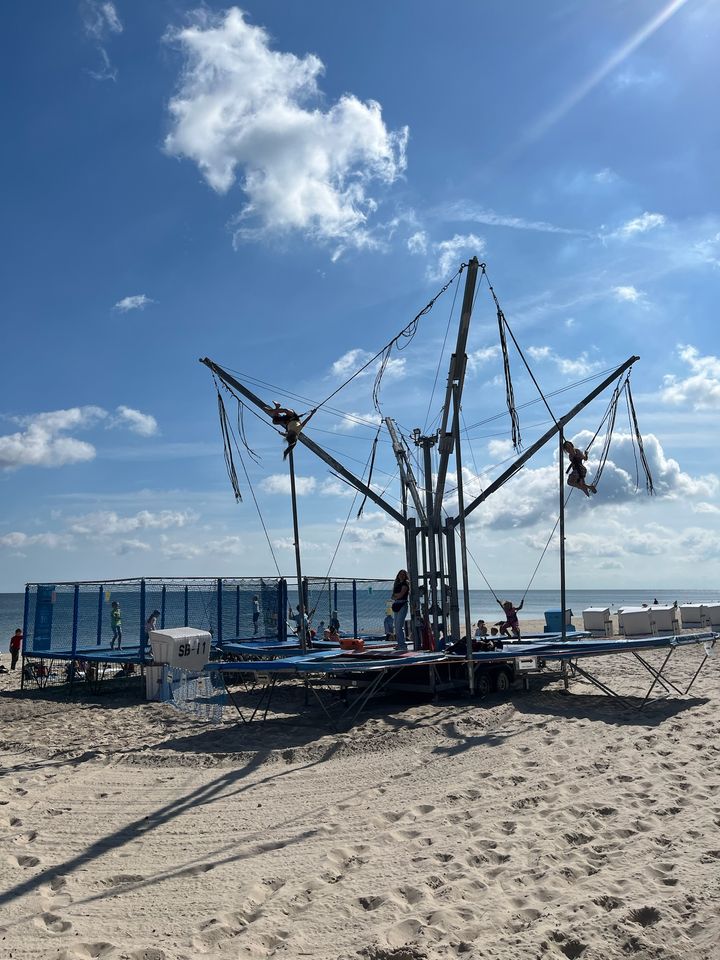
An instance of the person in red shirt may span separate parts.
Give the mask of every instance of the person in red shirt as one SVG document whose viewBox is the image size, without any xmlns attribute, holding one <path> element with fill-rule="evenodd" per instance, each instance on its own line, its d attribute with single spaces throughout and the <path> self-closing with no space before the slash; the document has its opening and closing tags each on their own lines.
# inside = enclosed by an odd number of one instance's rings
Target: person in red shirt
<svg viewBox="0 0 720 960">
<path fill-rule="evenodd" d="M 22 629 L 18 628 L 10 640 L 9 649 L 11 656 L 11 670 L 15 670 L 20 653 L 23 639 Z"/>
</svg>

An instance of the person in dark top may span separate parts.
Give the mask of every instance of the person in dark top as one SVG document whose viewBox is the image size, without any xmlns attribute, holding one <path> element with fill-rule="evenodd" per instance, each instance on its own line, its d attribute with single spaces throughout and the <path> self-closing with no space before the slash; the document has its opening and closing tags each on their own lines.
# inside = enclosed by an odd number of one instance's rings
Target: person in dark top
<svg viewBox="0 0 720 960">
<path fill-rule="evenodd" d="M 396 644 L 396 650 L 401 651 L 407 650 L 407 643 L 405 633 L 405 622 L 408 610 L 410 584 L 408 572 L 403 569 L 398 572 L 393 585 L 391 603 L 394 619 L 394 629 Z"/>
<path fill-rule="evenodd" d="M 21 629 L 17 628 L 10 640 L 9 649 L 11 656 L 11 670 L 15 670 L 20 653 L 23 639 L 23 634 Z"/>
<path fill-rule="evenodd" d="M 295 446 L 303 425 L 297 412 L 289 408 L 282 407 L 277 401 L 273 401 L 273 408 L 264 408 L 270 417 L 273 424 L 280 427 L 284 430 L 287 446 L 282 457 L 286 459 L 288 455 Z"/>
<path fill-rule="evenodd" d="M 576 448 L 570 440 L 566 440 L 563 444 L 563 448 L 570 461 L 570 465 L 566 472 L 568 475 L 568 485 L 581 490 L 588 498 L 592 494 L 596 494 L 598 489 L 593 485 L 589 485 L 584 481 L 588 471 L 583 462 L 588 460 L 588 453 Z"/>
</svg>

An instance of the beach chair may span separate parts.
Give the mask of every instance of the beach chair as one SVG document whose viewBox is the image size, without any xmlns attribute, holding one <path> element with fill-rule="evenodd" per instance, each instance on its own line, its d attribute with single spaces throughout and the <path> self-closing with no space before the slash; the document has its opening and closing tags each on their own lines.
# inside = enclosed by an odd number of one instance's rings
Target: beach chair
<svg viewBox="0 0 720 960">
<path fill-rule="evenodd" d="M 705 605 L 705 609 L 707 624 L 709 626 L 714 630 L 720 629 L 720 603 L 713 603 Z"/>
<path fill-rule="evenodd" d="M 582 611 L 584 630 L 589 632 L 593 636 L 603 636 L 608 637 L 612 636 L 613 630 L 613 625 L 610 613 L 610 609 L 606 607 L 593 606 L 587 608 Z"/>
<path fill-rule="evenodd" d="M 654 605 L 649 608 L 651 612 L 651 623 L 654 635 L 660 636 L 665 635 L 677 635 L 680 631 L 680 622 L 677 608 L 671 605 Z"/>
<path fill-rule="evenodd" d="M 682 619 L 682 623 L 683 627 L 705 627 L 707 619 L 705 606 L 702 604 L 680 604 L 679 609 Z"/>
<path fill-rule="evenodd" d="M 645 637 L 653 635 L 653 631 L 651 619 L 651 612 L 649 607 L 625 607 L 619 609 L 618 614 L 619 632 L 626 637 Z"/>
</svg>

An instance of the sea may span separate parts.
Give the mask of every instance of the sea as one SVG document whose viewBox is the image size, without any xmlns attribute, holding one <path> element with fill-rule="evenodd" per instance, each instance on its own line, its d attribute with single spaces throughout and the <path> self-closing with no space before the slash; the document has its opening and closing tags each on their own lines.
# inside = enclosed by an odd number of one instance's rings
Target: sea
<svg viewBox="0 0 720 960">
<path fill-rule="evenodd" d="M 644 589 L 622 590 L 609 588 L 593 590 L 567 590 L 567 608 L 572 609 L 574 616 L 581 616 L 582 610 L 590 606 L 609 607 L 612 612 L 623 606 L 639 606 L 657 601 L 664 604 L 681 603 L 720 603 L 720 589 L 713 591 L 705 589 L 690 590 L 686 588 L 675 590 L 660 590 Z M 9 640 L 15 629 L 23 626 L 24 593 L 0 593 L 0 644 L 3 651 L 7 651 Z M 530 590 L 525 598 L 520 619 L 543 619 L 545 611 L 560 609 L 560 590 Z M 471 602 L 471 612 L 473 620 L 482 618 L 492 622 L 500 616 L 500 609 L 489 590 L 470 590 Z M 517 604 L 522 598 L 522 591 L 513 587 L 496 591 L 501 600 L 508 599 Z M 351 620 L 350 610 L 339 609 L 339 613 L 343 626 Z M 360 623 L 361 629 L 374 629 L 370 623 Z M 249 621 L 245 627 L 249 636 L 252 632 Z M 349 596 L 344 603 L 349 604 Z M 460 602 L 462 611 L 462 596 Z"/>
</svg>

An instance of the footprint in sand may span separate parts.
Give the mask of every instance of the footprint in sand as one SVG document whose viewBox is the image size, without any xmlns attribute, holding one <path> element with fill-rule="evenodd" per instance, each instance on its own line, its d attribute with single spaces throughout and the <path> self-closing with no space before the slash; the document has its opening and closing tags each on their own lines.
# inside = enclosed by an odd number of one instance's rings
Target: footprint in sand
<svg viewBox="0 0 720 960">
<path fill-rule="evenodd" d="M 49 912 L 45 912 L 34 920 L 35 925 L 41 929 L 46 930 L 52 933 L 64 933 L 72 928 L 72 923 L 63 919 L 59 916 Z"/>
<path fill-rule="evenodd" d="M 127 956 L 132 960 L 166 960 L 167 956 L 163 950 L 149 946 L 148 948 L 143 948 L 130 952 Z"/>
<path fill-rule="evenodd" d="M 645 906 L 638 909 L 632 910 L 627 919 L 644 927 L 653 926 L 661 919 L 661 914 L 655 907 L 649 906 Z"/>
<path fill-rule="evenodd" d="M 15 865 L 25 869 L 32 868 L 39 865 L 41 861 L 38 857 L 23 855 L 10 857 L 8 861 Z"/>
<path fill-rule="evenodd" d="M 101 960 L 115 952 L 116 948 L 114 944 L 107 942 L 94 942 L 92 943 L 77 943 L 72 950 L 65 950 L 58 954 L 57 960 Z"/>
<path fill-rule="evenodd" d="M 27 831 L 27 832 L 20 834 L 15 837 L 13 842 L 17 844 L 27 844 L 31 843 L 36 839 L 38 835 L 36 831 Z"/>
<path fill-rule="evenodd" d="M 134 874 L 118 874 L 107 878 L 99 882 L 103 886 L 111 887 L 139 882 L 145 879 L 144 875 Z"/>
</svg>

